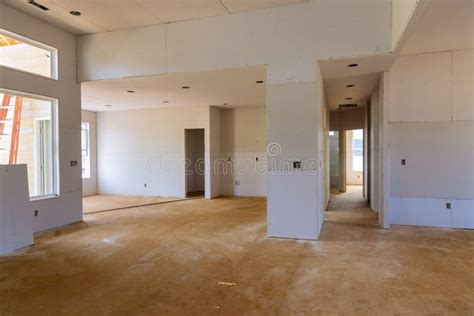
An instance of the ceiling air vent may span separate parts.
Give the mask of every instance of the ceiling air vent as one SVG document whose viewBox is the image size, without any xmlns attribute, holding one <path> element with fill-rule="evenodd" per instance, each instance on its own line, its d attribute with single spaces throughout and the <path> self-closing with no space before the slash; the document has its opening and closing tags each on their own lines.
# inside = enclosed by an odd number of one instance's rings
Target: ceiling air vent
<svg viewBox="0 0 474 316">
<path fill-rule="evenodd" d="M 357 107 L 357 104 L 339 104 L 338 108 L 341 109 L 346 109 L 353 108 Z"/>
<path fill-rule="evenodd" d="M 40 9 L 45 11 L 49 10 L 49 8 L 36 2 L 33 0 L 29 0 L 28 3 Z"/>
</svg>

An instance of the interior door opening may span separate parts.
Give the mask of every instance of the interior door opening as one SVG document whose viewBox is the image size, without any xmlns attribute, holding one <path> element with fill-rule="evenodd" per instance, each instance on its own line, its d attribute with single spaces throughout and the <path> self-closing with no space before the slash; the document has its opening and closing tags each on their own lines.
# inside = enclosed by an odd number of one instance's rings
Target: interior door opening
<svg viewBox="0 0 474 316">
<path fill-rule="evenodd" d="M 186 197 L 191 197 L 204 196 L 205 190 L 205 161 L 204 157 L 205 153 L 205 138 L 204 129 L 185 129 L 185 187 Z"/>
</svg>

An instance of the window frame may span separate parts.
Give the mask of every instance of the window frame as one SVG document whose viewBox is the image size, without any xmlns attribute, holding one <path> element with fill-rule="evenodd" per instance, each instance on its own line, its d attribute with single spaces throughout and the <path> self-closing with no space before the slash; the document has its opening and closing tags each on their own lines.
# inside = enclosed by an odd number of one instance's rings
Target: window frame
<svg viewBox="0 0 474 316">
<path fill-rule="evenodd" d="M 84 176 L 81 172 L 82 178 L 83 180 L 92 178 L 91 177 L 91 170 L 90 172 L 91 164 L 91 153 L 90 132 L 90 124 L 89 122 L 81 121 L 81 163 L 83 158 L 83 157 L 87 157 L 88 159 L 88 167 L 89 171 L 87 176 Z M 87 144 L 87 156 L 82 156 L 83 149 L 82 138 L 82 134 L 85 130 L 86 134 Z M 87 126 L 84 130 L 83 126 Z M 81 171 L 82 171 L 83 166 L 82 165 Z"/>
<path fill-rule="evenodd" d="M 50 52 L 50 68 L 51 76 L 47 76 L 22 69 L 3 65 L 0 65 L 2 67 L 13 70 L 18 71 L 32 75 L 53 80 L 59 80 L 58 63 L 58 49 L 42 43 L 9 31 L 4 29 L 0 28 L 0 36 L 3 35 L 21 42 L 30 45 Z"/>
<path fill-rule="evenodd" d="M 358 129 L 363 132 L 362 133 L 362 138 L 355 138 L 355 131 L 358 131 L 356 130 L 352 130 L 351 133 L 351 168 L 353 172 L 363 172 L 363 160 L 362 162 L 362 168 L 355 168 L 356 164 L 354 162 L 356 157 L 362 157 L 362 161 L 363 159 L 364 153 L 364 147 L 363 143 L 364 139 L 363 129 Z M 354 141 L 356 140 L 361 140 L 361 145 L 360 149 L 359 147 L 355 148 L 354 145 Z M 361 154 L 356 156 L 355 153 L 357 151 L 358 153 L 360 150 Z"/>
<path fill-rule="evenodd" d="M 52 155 L 52 189 L 53 193 L 49 194 L 37 195 L 30 195 L 30 201 L 42 200 L 47 199 L 60 197 L 60 177 L 59 154 L 59 110 L 58 103 L 59 105 L 59 100 L 55 98 L 32 94 L 25 92 L 18 91 L 0 88 L 0 93 L 4 94 L 11 95 L 39 100 L 46 101 L 51 103 L 51 127 L 52 147 L 51 145 Z M 34 151 L 36 152 L 36 148 Z"/>
</svg>

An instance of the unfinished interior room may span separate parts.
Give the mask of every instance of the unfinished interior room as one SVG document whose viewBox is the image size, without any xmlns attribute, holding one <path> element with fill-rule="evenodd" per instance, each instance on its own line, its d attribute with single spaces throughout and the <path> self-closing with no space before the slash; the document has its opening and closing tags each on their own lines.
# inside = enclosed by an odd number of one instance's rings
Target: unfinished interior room
<svg viewBox="0 0 474 316">
<path fill-rule="evenodd" d="M 474 57 L 473 0 L 0 0 L 0 315 L 428 315 L 474 315 Z"/>
</svg>

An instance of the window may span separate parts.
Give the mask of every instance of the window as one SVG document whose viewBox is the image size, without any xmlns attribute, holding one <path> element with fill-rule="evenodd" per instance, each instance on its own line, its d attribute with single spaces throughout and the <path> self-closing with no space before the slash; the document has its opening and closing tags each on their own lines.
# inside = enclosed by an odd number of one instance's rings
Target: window
<svg viewBox="0 0 474 316">
<path fill-rule="evenodd" d="M 0 164 L 27 164 L 29 193 L 32 199 L 36 199 L 57 196 L 59 191 L 59 181 L 57 143 L 57 101 L 54 99 L 15 92 L 0 89 L 0 140 Z"/>
<path fill-rule="evenodd" d="M 0 29 L 0 65 L 11 68 L 43 76 L 54 79 L 57 79 L 57 51 L 56 49 L 35 41 L 28 39 L 7 31 Z"/>
<path fill-rule="evenodd" d="M 82 122 L 81 127 L 81 140 L 82 162 L 82 179 L 86 179 L 90 178 L 90 124 L 86 122 Z"/>
<path fill-rule="evenodd" d="M 352 133 L 352 170 L 360 172 L 363 171 L 363 130 L 361 129 L 359 130 L 353 130 Z"/>
</svg>

